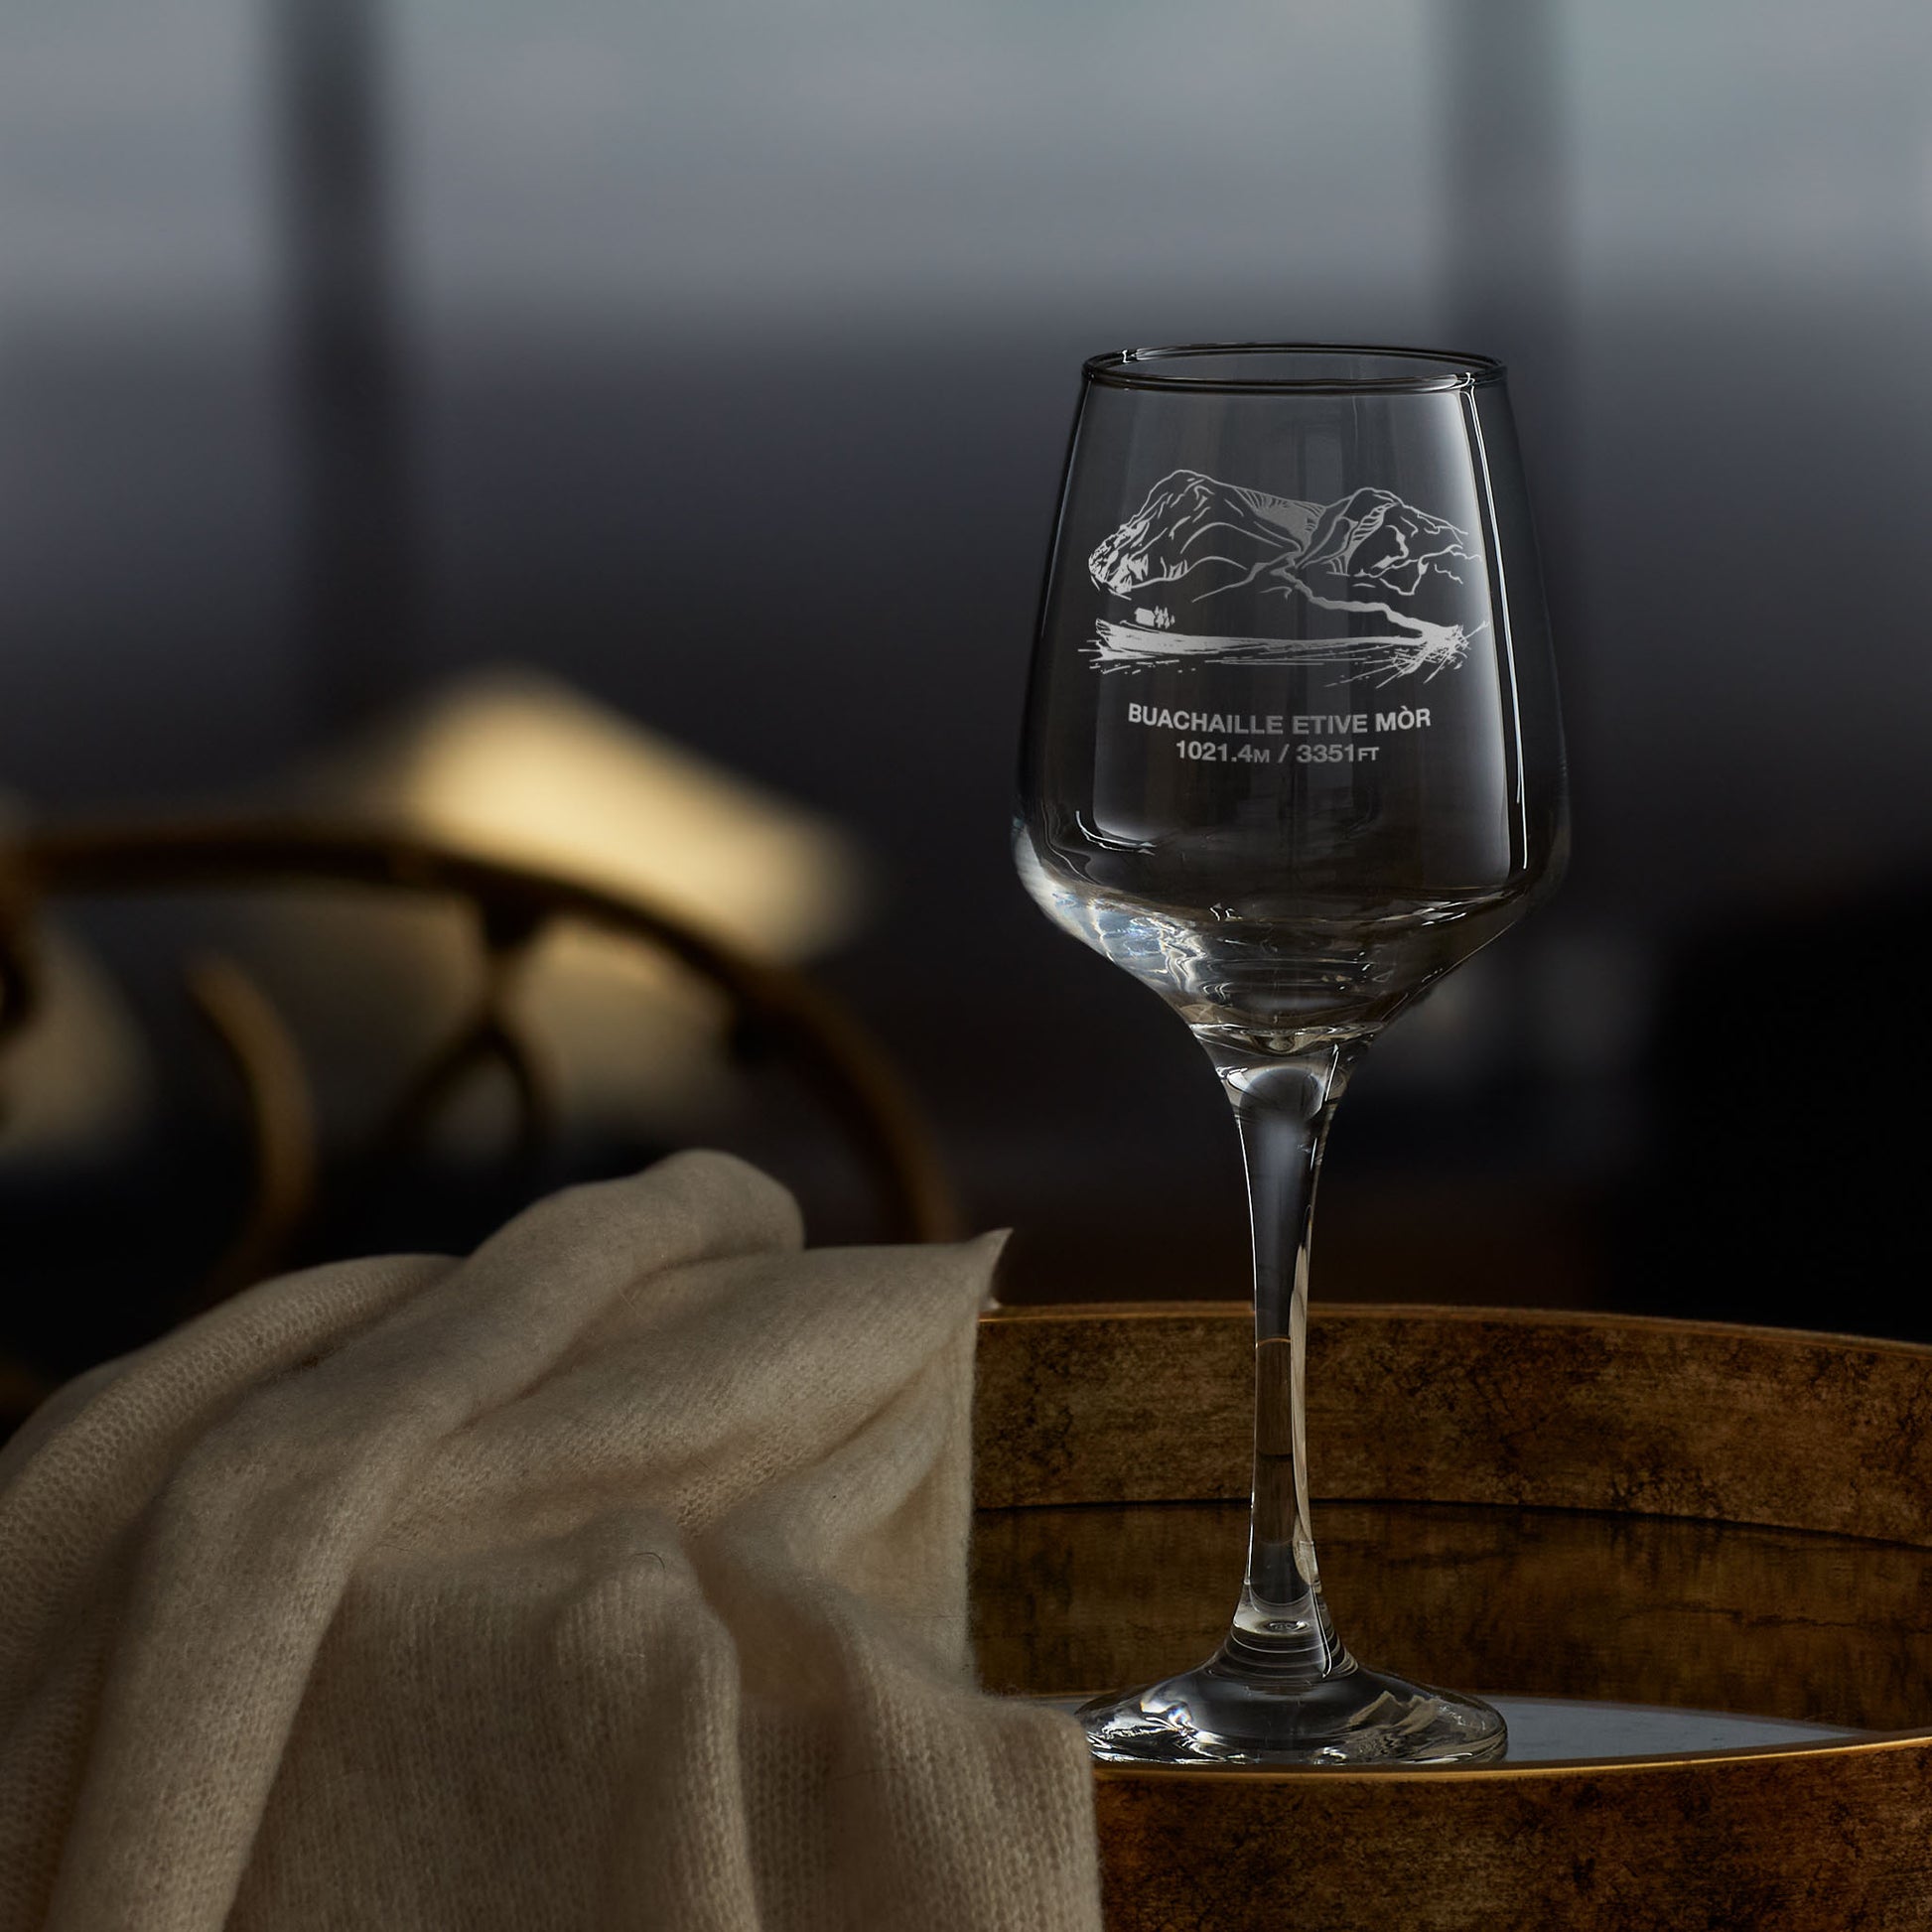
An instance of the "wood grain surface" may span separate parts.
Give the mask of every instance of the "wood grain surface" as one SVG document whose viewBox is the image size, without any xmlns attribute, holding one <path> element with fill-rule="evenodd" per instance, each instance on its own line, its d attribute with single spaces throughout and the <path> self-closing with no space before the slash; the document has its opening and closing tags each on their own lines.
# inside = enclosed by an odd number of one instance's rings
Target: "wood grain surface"
<svg viewBox="0 0 1932 1932">
<path fill-rule="evenodd" d="M 1109 1932 L 1932 1932 L 1932 1349 L 1849 1338 L 1653 1320 L 1404 1307 L 1318 1312 L 1310 1329 L 1311 1460 L 1323 1565 L 1344 1636 L 1374 1662 L 1474 1689 L 1726 1710 L 1878 1729 L 1868 1741 L 1614 1762 L 1401 1771 L 1167 1771 L 1096 1767 L 1095 1789 Z M 1250 1334 L 1245 1307 L 1178 1305 L 995 1311 L 981 1324 L 974 1608 L 982 1677 L 993 1688 L 1061 1694 L 1144 1681 L 1198 1659 L 1216 1638 L 1240 1572 L 1249 1433 Z"/>
<path fill-rule="evenodd" d="M 1678 1519 L 1509 1508 L 1328 1502 L 1314 1510 L 1324 1586 L 1342 1635 L 1358 1655 L 1423 1679 L 1488 1693 L 1677 1707 L 1879 1731 L 1932 1725 L 1932 1549 Z M 1246 1532 L 1246 1507 L 1228 1502 L 1062 1507 L 982 1512 L 972 1558 L 980 1682 L 1001 1692 L 1071 1697 L 1155 1680 L 1199 1662 L 1220 1640 L 1239 1587 Z"/>
<path fill-rule="evenodd" d="M 1910 1344 L 1630 1317 L 1408 1307 L 1319 1311 L 1311 1317 L 1308 1372 L 1311 1480 L 1315 1496 L 1516 1505 L 1692 1517 L 1921 1543 L 1932 1541 L 1932 1350 Z M 1251 1424 L 1249 1315 L 1240 1304 L 1001 1311 L 982 1318 L 977 1412 L 977 1498 L 983 1507 L 1234 1497 L 1246 1494 Z"/>
<path fill-rule="evenodd" d="M 1096 1769 L 1096 1802 L 1109 1932 L 1924 1932 L 1932 1918 L 1932 1740 L 1921 1738 L 1817 1753 L 1740 1755 L 1665 1764 L 1449 1772 L 1230 1774 Z"/>
</svg>

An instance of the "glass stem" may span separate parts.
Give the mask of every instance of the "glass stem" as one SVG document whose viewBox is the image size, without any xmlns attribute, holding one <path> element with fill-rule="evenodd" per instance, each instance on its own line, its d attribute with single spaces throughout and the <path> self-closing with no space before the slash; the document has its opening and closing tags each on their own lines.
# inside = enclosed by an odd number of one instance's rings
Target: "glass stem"
<svg viewBox="0 0 1932 1932">
<path fill-rule="evenodd" d="M 1353 1665 L 1335 1634 L 1321 1591 L 1310 1517 L 1304 1390 L 1311 1226 L 1317 1177 L 1332 1115 L 1365 1040 L 1331 1038 L 1293 1053 L 1261 1056 L 1209 1043 L 1208 1049 L 1234 1108 L 1244 1155 L 1252 1229 L 1256 1338 L 1256 1395 L 1251 1532 L 1246 1581 L 1229 1635 L 1218 1660 L 1222 1667 L 1283 1684 L 1315 1682 Z"/>
</svg>

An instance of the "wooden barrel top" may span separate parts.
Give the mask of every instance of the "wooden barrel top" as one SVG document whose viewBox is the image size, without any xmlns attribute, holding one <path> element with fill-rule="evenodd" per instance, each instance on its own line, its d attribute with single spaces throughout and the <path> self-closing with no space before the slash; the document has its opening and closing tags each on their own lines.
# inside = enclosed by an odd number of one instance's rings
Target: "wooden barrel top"
<svg viewBox="0 0 1932 1932">
<path fill-rule="evenodd" d="M 1261 1932 L 1261 1928 L 1686 1928 L 1686 1932 L 1878 1932 L 1932 1927 L 1932 1348 L 1857 1338 L 1650 1319 L 1402 1306 L 1317 1311 L 1310 1331 L 1310 1448 L 1324 1575 L 1344 1637 L 1374 1663 L 1475 1691 L 1745 1713 L 1864 1733 L 1773 1748 L 1426 1770 L 1235 1772 L 1095 1767 L 1095 1790 L 1110 1932 Z M 1197 1661 L 1217 1638 L 1240 1577 L 1250 1422 L 1251 1331 L 1244 1305 L 997 1310 L 982 1320 L 976 1418 L 975 1616 L 981 1676 L 992 1690 L 1064 1697 L 1146 1681 Z"/>
</svg>

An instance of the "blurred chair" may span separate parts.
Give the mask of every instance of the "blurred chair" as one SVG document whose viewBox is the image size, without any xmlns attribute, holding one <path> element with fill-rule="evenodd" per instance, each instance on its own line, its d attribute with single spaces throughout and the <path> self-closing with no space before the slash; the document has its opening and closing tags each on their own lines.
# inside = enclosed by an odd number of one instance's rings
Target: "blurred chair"
<svg viewBox="0 0 1932 1932">
<path fill-rule="evenodd" d="M 506 1075 L 515 1111 L 497 1178 L 503 1199 L 530 1190 L 541 1149 L 559 1126 L 557 1099 L 516 995 L 532 959 L 561 929 L 589 930 L 667 961 L 723 998 L 735 1056 L 776 1060 L 794 1071 L 843 1134 L 870 1180 L 882 1233 L 890 1239 L 944 1239 L 957 1229 L 953 1201 L 928 1130 L 896 1071 L 859 1024 L 793 968 L 754 956 L 636 893 L 415 833 L 363 823 L 267 816 L 26 830 L 0 846 L 0 1101 L 11 1055 L 49 1004 L 43 931 L 49 903 L 67 897 L 347 887 L 442 900 L 460 906 L 477 964 L 472 991 L 427 1056 L 398 1075 L 347 1175 L 368 1182 L 419 1148 L 457 1092 L 486 1067 Z M 247 1209 L 218 1264 L 174 1316 L 208 1305 L 287 1264 L 319 1217 L 324 1172 L 313 1071 L 296 1033 L 255 974 L 227 952 L 191 955 L 181 973 L 190 999 L 222 1047 L 246 1095 L 252 1173 Z M 0 1423 L 18 1420 L 46 1384 L 23 1365 L 0 1360 Z"/>
</svg>

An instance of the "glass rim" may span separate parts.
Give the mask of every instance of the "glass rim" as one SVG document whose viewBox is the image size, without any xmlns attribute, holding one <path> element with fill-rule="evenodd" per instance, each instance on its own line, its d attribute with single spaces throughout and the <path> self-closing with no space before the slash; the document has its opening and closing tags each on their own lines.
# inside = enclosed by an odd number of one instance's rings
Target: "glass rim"
<svg viewBox="0 0 1932 1932">
<path fill-rule="evenodd" d="M 1266 343 L 1196 344 L 1124 349 L 1091 356 L 1082 365 L 1086 381 L 1126 389 L 1165 389 L 1202 393 L 1273 393 L 1288 394 L 1428 393 L 1466 390 L 1503 380 L 1506 366 L 1496 358 L 1476 353 L 1396 345 L 1325 343 Z M 1413 369 L 1369 375 L 1193 373 L 1184 366 L 1190 358 L 1298 357 L 1352 356 L 1387 359 L 1414 365 Z"/>
</svg>

